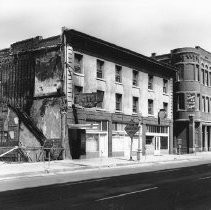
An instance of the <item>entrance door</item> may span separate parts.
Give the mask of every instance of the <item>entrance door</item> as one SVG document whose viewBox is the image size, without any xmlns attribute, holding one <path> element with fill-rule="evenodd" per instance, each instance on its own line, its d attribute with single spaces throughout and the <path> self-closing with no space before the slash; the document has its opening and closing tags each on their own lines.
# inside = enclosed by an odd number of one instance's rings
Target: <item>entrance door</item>
<svg viewBox="0 0 211 210">
<path fill-rule="evenodd" d="M 160 137 L 157 137 L 156 135 L 155 140 L 155 146 L 154 155 L 160 155 Z"/>
</svg>

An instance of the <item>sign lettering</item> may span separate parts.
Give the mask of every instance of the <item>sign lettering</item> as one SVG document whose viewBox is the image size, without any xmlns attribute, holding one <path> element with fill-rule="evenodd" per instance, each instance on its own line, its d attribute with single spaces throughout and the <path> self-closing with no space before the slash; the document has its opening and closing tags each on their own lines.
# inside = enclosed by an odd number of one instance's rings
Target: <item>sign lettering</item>
<svg viewBox="0 0 211 210">
<path fill-rule="evenodd" d="M 75 95 L 75 104 L 77 104 L 83 107 L 88 108 L 96 107 L 97 103 L 103 102 L 103 99 L 104 95 L 103 91 L 101 92 L 86 93 L 82 93 Z"/>
<path fill-rule="evenodd" d="M 194 111 L 195 109 L 195 93 L 187 93 L 186 96 L 186 106 L 188 111 Z"/>
</svg>

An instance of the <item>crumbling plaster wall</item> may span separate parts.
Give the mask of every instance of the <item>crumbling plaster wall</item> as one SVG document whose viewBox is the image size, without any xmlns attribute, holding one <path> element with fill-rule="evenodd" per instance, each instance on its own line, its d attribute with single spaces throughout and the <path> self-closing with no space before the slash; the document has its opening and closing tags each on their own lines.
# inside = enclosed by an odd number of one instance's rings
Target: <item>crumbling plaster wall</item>
<svg viewBox="0 0 211 210">
<path fill-rule="evenodd" d="M 22 122 L 20 122 L 20 128 L 19 141 L 19 145 L 22 146 L 22 149 L 27 157 L 28 157 L 30 162 L 34 162 L 42 160 L 42 151 L 40 142 L 36 139 L 36 138 Z"/>
<path fill-rule="evenodd" d="M 60 112 L 61 100 L 60 98 L 45 98 L 43 99 L 38 99 L 34 100 L 31 110 L 31 115 L 33 119 L 33 120 L 39 129 L 41 129 L 43 133 L 48 139 L 55 138 L 61 138 L 61 116 Z"/>
</svg>

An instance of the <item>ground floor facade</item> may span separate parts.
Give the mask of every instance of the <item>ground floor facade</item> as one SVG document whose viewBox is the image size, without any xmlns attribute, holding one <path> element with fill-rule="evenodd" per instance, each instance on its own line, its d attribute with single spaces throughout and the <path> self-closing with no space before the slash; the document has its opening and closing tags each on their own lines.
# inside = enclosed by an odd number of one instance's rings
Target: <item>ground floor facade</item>
<svg viewBox="0 0 211 210">
<path fill-rule="evenodd" d="M 131 119 L 140 124 L 140 130 L 133 136 L 132 151 L 132 155 L 136 155 L 139 148 L 141 151 L 142 155 L 156 155 L 169 154 L 173 152 L 173 122 L 167 119 L 158 124 L 158 119 L 150 117 L 150 118 L 141 117 L 141 119 L 136 115 L 131 116 L 120 113 L 109 113 L 102 111 L 77 110 L 77 113 L 79 121 L 78 127 L 75 125 L 71 108 L 67 113 L 67 119 L 68 139 L 70 147 L 70 151 L 72 158 L 80 158 L 115 157 L 130 157 L 130 153 L 131 139 L 125 131 L 125 127 Z M 74 144 L 73 142 L 79 142 Z"/>
<path fill-rule="evenodd" d="M 175 136 L 174 140 L 174 147 L 176 152 L 179 152 L 177 151 L 180 147 L 181 149 L 181 153 L 189 153 L 205 151 L 211 151 L 211 122 L 199 121 L 176 121 L 174 124 L 174 132 Z"/>
</svg>

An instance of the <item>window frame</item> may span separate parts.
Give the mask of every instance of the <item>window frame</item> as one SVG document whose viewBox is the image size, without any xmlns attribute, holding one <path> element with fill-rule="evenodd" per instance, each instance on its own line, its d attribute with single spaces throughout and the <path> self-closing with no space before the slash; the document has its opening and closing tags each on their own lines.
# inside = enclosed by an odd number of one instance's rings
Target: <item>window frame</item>
<svg viewBox="0 0 211 210">
<path fill-rule="evenodd" d="M 153 90 L 153 83 L 154 79 L 152 75 L 148 75 L 148 90 Z"/>
<path fill-rule="evenodd" d="M 97 103 L 97 106 L 96 107 L 100 109 L 103 109 L 104 107 L 104 102 L 103 104 L 104 100 L 103 99 L 103 102 Z M 105 91 L 97 90 L 97 93 L 99 93 L 103 92 L 103 98 L 104 96 Z"/>
<path fill-rule="evenodd" d="M 167 79 L 163 79 L 163 93 L 166 94 L 168 93 L 168 80 Z"/>
<path fill-rule="evenodd" d="M 115 96 L 115 110 L 118 111 L 122 111 L 122 94 L 116 93 Z"/>
<path fill-rule="evenodd" d="M 132 107 L 133 105 L 132 110 L 133 113 L 138 113 L 139 111 L 139 99 L 140 98 L 136 97 L 133 96 L 132 98 L 133 102 Z M 134 110 L 134 108 L 135 108 L 135 109 Z"/>
<path fill-rule="evenodd" d="M 119 65 L 115 65 L 115 82 L 122 83 L 122 66 Z"/>
<path fill-rule="evenodd" d="M 84 73 L 83 72 L 83 55 L 79 53 L 75 52 L 77 53 L 74 53 L 74 72 L 80 74 Z M 76 70 L 76 66 L 78 68 L 79 66 L 80 71 Z M 76 60 L 78 60 L 78 63 L 76 63 Z"/>
<path fill-rule="evenodd" d="M 148 114 L 150 115 L 154 115 L 154 103 L 153 99 L 148 99 Z"/>
<path fill-rule="evenodd" d="M 137 70 L 133 70 L 133 78 L 132 85 L 134 86 L 138 86 L 138 78 L 139 72 Z"/>
<path fill-rule="evenodd" d="M 97 64 L 96 77 L 100 79 L 103 79 L 104 77 L 104 61 L 97 59 L 96 63 L 97 61 Z"/>
</svg>

